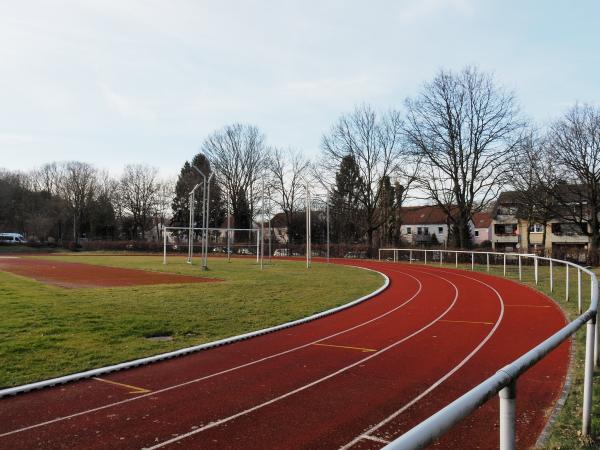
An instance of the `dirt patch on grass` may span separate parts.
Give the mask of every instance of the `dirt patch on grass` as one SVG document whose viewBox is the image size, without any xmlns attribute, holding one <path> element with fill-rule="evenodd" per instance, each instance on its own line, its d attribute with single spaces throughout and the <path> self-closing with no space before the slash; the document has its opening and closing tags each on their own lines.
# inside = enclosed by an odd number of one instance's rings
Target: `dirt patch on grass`
<svg viewBox="0 0 600 450">
<path fill-rule="evenodd" d="M 133 269 L 115 268 L 88 264 L 20 258 L 0 258 L 0 270 L 27 277 L 32 278 L 38 281 L 66 288 L 87 288 L 166 284 L 195 283 L 221 281 L 216 279 L 195 277 L 185 275 L 171 274 Z"/>
</svg>

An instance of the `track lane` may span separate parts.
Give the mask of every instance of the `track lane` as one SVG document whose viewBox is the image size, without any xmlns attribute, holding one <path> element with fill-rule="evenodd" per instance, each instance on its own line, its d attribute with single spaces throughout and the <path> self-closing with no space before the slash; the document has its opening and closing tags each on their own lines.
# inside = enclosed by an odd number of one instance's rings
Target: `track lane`
<svg viewBox="0 0 600 450">
<path fill-rule="evenodd" d="M 328 317 L 325 332 L 321 321 L 308 322 L 301 327 L 295 327 L 277 332 L 277 338 L 273 339 L 270 334 L 218 348 L 218 351 L 205 351 L 187 356 L 154 364 L 149 367 L 140 367 L 110 375 L 113 380 L 146 388 L 155 391 L 178 389 L 203 381 L 208 377 L 219 376 L 231 371 L 240 370 L 304 349 L 312 344 L 375 322 L 404 307 L 416 297 L 422 287 L 414 277 L 394 272 L 391 278 L 395 293 L 385 291 L 372 301 L 365 302 L 359 312 L 353 308 Z M 0 436 L 22 428 L 54 420 L 96 408 L 110 407 L 119 402 L 128 403 L 150 395 L 141 395 L 133 398 L 116 389 L 105 396 L 88 395 L 97 383 L 92 380 L 83 381 L 34 392 L 0 401 Z M 61 393 L 61 402 L 56 402 L 57 391 Z M 34 416 L 27 412 L 32 409 L 38 413 Z"/>
<path fill-rule="evenodd" d="M 370 371 L 369 364 L 356 366 L 356 374 L 354 370 L 335 376 L 336 380 L 329 379 L 319 384 L 327 385 L 330 389 L 307 389 L 302 392 L 302 400 L 294 399 L 292 395 L 281 400 L 281 407 L 274 408 L 270 406 L 253 411 L 250 415 L 243 415 L 227 423 L 227 427 L 212 427 L 206 432 L 199 432 L 195 434 L 189 440 L 185 439 L 183 444 L 205 448 L 207 444 L 216 440 L 221 446 L 228 447 L 223 442 L 227 442 L 235 448 L 236 444 L 247 443 L 247 438 L 248 430 L 253 430 L 266 428 L 264 436 L 269 437 L 275 446 L 281 446 L 281 441 L 271 433 L 266 432 L 273 423 L 269 418 L 274 418 L 283 414 L 291 419 L 284 424 L 278 423 L 278 428 L 290 443 L 302 435 L 311 444 L 321 443 L 333 445 L 334 442 L 339 444 L 340 438 L 337 432 L 331 437 L 332 430 L 345 430 L 346 440 L 356 435 L 356 431 L 364 428 L 365 422 L 356 418 L 368 417 L 367 425 L 372 422 L 372 417 L 379 417 L 383 412 L 391 410 L 389 399 L 393 394 L 405 395 L 401 392 L 412 392 L 410 387 L 405 391 L 390 391 L 390 387 L 394 387 L 399 382 L 397 378 L 387 376 L 387 374 L 395 374 L 398 368 L 406 366 L 407 361 L 411 361 L 413 366 L 418 364 L 418 356 L 422 357 L 423 348 L 435 347 L 441 336 L 445 336 L 444 339 L 449 342 L 453 341 L 452 337 L 457 335 L 456 329 L 465 331 L 459 331 L 464 340 L 471 344 L 480 337 L 480 332 L 485 328 L 485 324 L 478 324 L 475 328 L 471 322 L 492 320 L 488 317 L 474 316 L 464 316 L 468 312 L 477 310 L 473 308 L 460 308 L 463 303 L 459 302 L 453 312 L 457 312 L 456 316 L 447 315 L 448 322 L 436 323 L 435 334 L 423 336 L 424 341 L 420 340 L 422 336 L 417 339 L 410 339 L 417 345 L 413 356 L 409 357 L 407 353 L 398 352 L 403 359 L 399 359 L 395 356 L 385 363 L 374 365 Z M 142 430 L 149 427 L 159 428 L 148 415 L 148 411 L 141 416 L 144 420 L 138 421 L 136 425 L 131 425 L 132 417 L 138 415 L 127 412 L 116 414 L 117 417 L 109 417 L 114 413 L 105 411 L 102 421 L 109 426 L 103 428 L 98 435 L 95 421 L 86 417 L 82 428 L 74 430 L 71 422 L 64 431 L 68 433 L 87 434 L 105 442 L 110 442 L 109 447 L 118 447 L 122 437 L 126 438 L 123 447 L 131 447 L 131 441 L 127 440 L 130 435 L 140 436 L 139 426 Z M 377 327 L 364 327 L 360 330 L 328 340 L 327 343 L 331 343 L 350 346 L 364 346 L 368 345 L 375 348 L 395 339 L 394 323 L 395 317 L 387 317 L 386 320 L 380 320 Z M 303 349 L 295 353 L 299 361 L 320 361 L 326 371 L 332 371 L 338 364 L 342 365 L 353 359 L 342 349 L 322 348 L 321 351 L 326 350 L 326 355 L 318 352 L 314 353 L 315 348 Z M 162 396 L 158 395 L 154 401 L 152 395 L 148 395 L 149 410 L 164 410 L 158 414 L 165 418 L 163 425 L 166 431 L 175 432 L 180 429 L 180 416 L 179 411 L 188 415 L 192 414 L 196 420 L 203 414 L 185 408 L 168 410 L 177 407 L 176 401 L 166 406 L 158 405 Z M 184 361 L 190 369 L 196 365 L 189 362 L 193 360 L 192 356 L 207 355 L 212 352 L 220 353 L 224 350 L 233 348 L 241 344 L 249 345 L 257 340 L 252 340 L 239 343 L 172 361 L 153 365 L 149 367 L 136 369 L 130 371 L 118 373 L 110 377 L 124 382 L 131 381 L 128 377 L 133 377 L 136 383 L 131 383 L 138 386 L 143 384 L 139 382 L 141 373 L 147 374 L 154 371 L 147 370 L 164 364 L 164 368 L 172 363 Z M 381 393 L 381 399 L 378 394 L 361 396 L 350 406 L 344 406 L 353 418 L 336 419 L 341 422 L 337 428 L 335 416 L 329 422 L 322 420 L 327 418 L 327 413 L 323 418 L 320 411 L 328 411 L 327 404 L 334 404 L 348 398 L 357 397 L 356 382 L 364 392 L 372 392 Z M 273 386 L 284 386 L 281 382 L 281 373 L 287 374 L 291 371 L 299 371 L 298 361 L 289 360 L 286 365 L 281 358 L 277 358 L 282 369 L 279 375 L 279 381 L 276 376 L 263 378 L 261 384 L 270 387 L 268 394 L 273 395 Z M 286 341 L 286 345 L 295 341 L 302 333 L 304 325 L 255 339 L 269 338 L 281 333 L 281 340 Z M 286 429 L 291 427 L 292 432 L 302 422 L 312 425 L 314 438 L 307 437 L 304 433 L 298 433 L 298 437 L 293 437 L 289 433 L 285 433 Z M 189 399 L 189 404 L 202 405 L 207 399 L 206 394 L 207 390 L 197 395 L 191 393 L 186 389 Z M 405 268 L 399 269 L 400 266 L 372 263 L 372 267 L 382 267 L 391 274 L 396 270 L 411 271 L 415 268 Z M 464 351 L 459 342 L 453 342 L 459 346 L 450 352 L 446 351 L 438 353 L 438 360 L 441 361 L 451 353 L 458 355 Z M 418 313 L 410 308 L 405 308 L 401 311 L 403 319 L 413 320 Z M 318 333 L 320 320 L 305 325 L 313 325 L 307 328 L 307 336 L 313 336 Z M 208 391 L 217 393 L 216 397 L 222 396 L 224 391 L 218 387 L 218 383 L 213 386 L 203 382 Z M 305 372 L 306 378 L 299 377 L 298 382 L 314 379 L 318 371 L 313 373 L 312 369 Z M 411 382 L 408 376 L 402 379 L 403 383 L 413 384 L 421 386 L 422 382 L 417 375 Z M 344 313 L 340 313 L 329 317 L 337 319 L 331 322 L 331 326 L 338 327 L 343 321 L 340 317 Z M 356 320 L 362 314 L 358 306 L 347 311 L 353 313 Z M 423 367 L 423 371 L 433 373 L 441 367 L 433 365 L 436 367 Z M 226 361 L 231 357 L 235 357 L 236 352 L 229 353 L 225 352 L 222 361 Z M 237 352 L 238 356 L 253 353 L 247 348 Z M 398 285 L 399 275 L 393 275 L 392 286 Z M 165 370 L 166 376 L 182 372 L 178 370 L 173 371 Z M 446 369 L 453 361 L 447 361 L 440 364 Z M 380 301 L 379 300 L 366 302 L 370 307 Z M 378 331 L 385 331 L 379 335 L 369 328 L 374 328 Z M 157 376 L 146 375 L 151 382 Z M 267 392 L 263 390 L 258 397 L 264 397 Z M 0 401 L 0 417 L 2 417 L 2 401 Z M 330 360 L 336 351 L 335 361 Z M 247 424 L 248 429 L 237 424 Z M 372 338 L 374 341 L 367 341 L 365 337 Z M 14 399 L 25 398 L 29 395 L 25 395 Z M 171 415 L 174 420 L 169 420 L 169 410 Z M 53 442 L 51 441 L 37 440 L 37 442 Z M 52 432 L 61 432 L 61 430 L 53 429 Z M 223 441 L 223 435 L 230 441 Z M 449 333 L 444 334 L 444 326 Z M 250 377 L 259 376 L 258 372 Z M 0 446 L 4 443 L 0 437 Z M 298 447 L 302 446 L 302 442 L 298 442 Z M 393 297 L 388 290 L 388 297 Z M 283 389 L 290 389 L 291 384 Z M 243 394 L 244 390 L 235 391 Z M 247 372 L 246 367 L 241 372 Z M 331 448 L 326 445 L 322 448 Z M 196 441 L 203 436 L 201 441 Z M 139 402 L 145 402 L 142 398 Z M 191 421 L 197 424 L 201 422 Z M 294 427 L 288 424 L 296 424 Z M 102 448 L 93 445 L 94 448 Z M 321 337 L 323 330 L 321 327 Z M 413 386 L 416 392 L 417 388 Z M 199 405 L 198 409 L 203 407 Z"/>
</svg>

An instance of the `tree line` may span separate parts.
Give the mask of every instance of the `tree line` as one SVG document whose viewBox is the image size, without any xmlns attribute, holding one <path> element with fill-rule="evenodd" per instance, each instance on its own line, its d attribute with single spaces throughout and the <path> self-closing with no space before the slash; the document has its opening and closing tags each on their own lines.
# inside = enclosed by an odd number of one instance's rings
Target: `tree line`
<svg viewBox="0 0 600 450">
<path fill-rule="evenodd" d="M 303 235 L 305 188 L 307 184 L 330 204 L 332 242 L 363 243 L 369 247 L 401 244 L 401 208 L 410 197 L 443 208 L 450 222 L 452 244 L 465 249 L 473 245 L 469 222 L 475 213 L 489 209 L 501 190 L 514 189 L 519 193 L 519 215 L 533 222 L 546 223 L 557 216 L 578 226 L 589 236 L 593 253 L 600 243 L 600 108 L 578 103 L 546 127 L 537 127 L 522 116 L 514 93 L 500 85 L 492 75 L 471 66 L 457 72 L 442 70 L 415 95 L 405 100 L 403 109 L 379 111 L 366 103 L 341 116 L 322 137 L 320 158 L 310 161 L 301 151 L 268 146 L 263 132 L 255 125 L 233 123 L 213 132 L 202 141 L 199 153 L 183 165 L 176 181 L 160 180 L 156 169 L 145 165 L 128 165 L 118 180 L 84 162 L 50 163 L 30 174 L 0 172 L 0 226 L 64 239 L 86 237 L 142 239 L 158 224 L 187 226 L 189 219 L 189 192 L 202 179 L 192 166 L 198 166 L 206 176 L 215 172 L 211 185 L 210 226 L 221 227 L 229 214 L 235 228 L 249 228 L 261 217 L 263 184 L 269 200 L 269 215 L 281 212 L 290 239 Z M 195 222 L 200 222 L 201 208 L 197 204 Z"/>
</svg>

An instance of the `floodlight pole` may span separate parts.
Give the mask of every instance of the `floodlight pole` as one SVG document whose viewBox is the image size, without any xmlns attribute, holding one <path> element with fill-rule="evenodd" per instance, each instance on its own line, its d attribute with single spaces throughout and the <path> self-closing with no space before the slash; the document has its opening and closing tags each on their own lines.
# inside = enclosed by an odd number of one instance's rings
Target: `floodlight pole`
<svg viewBox="0 0 600 450">
<path fill-rule="evenodd" d="M 188 243 L 188 256 L 187 263 L 192 265 L 193 249 L 193 232 L 194 226 L 195 204 L 195 193 L 196 189 L 201 185 L 197 183 L 192 190 L 189 195 L 189 207 L 190 215 L 189 220 Z"/>
<path fill-rule="evenodd" d="M 203 200 L 202 204 L 203 218 L 203 226 L 205 222 L 205 213 L 207 209 L 206 205 L 207 183 L 207 177 L 197 166 L 193 165 L 191 166 L 202 176 L 203 180 Z M 206 270 L 206 260 L 202 254 L 203 259 L 202 270 Z M 201 246 L 203 254 L 204 253 L 205 243 L 203 242 Z M 208 237 L 208 230 L 206 225 L 206 242 Z M 212 178 L 212 173 L 211 176 Z M 206 247 L 207 249 L 207 244 Z"/>
<path fill-rule="evenodd" d="M 326 222 L 327 228 L 326 226 L 327 238 L 327 261 L 329 264 L 330 260 L 330 218 L 329 203 L 329 199 L 326 199 Z"/>
<path fill-rule="evenodd" d="M 308 181 L 306 181 L 306 267 L 309 268 L 311 267 L 311 208 L 311 204 L 309 185 Z"/>
<path fill-rule="evenodd" d="M 209 227 L 210 200 L 210 183 L 213 177 L 214 173 L 211 173 L 208 178 L 206 184 L 207 188 L 206 192 L 207 192 L 206 198 L 204 218 L 205 231 L 204 252 L 202 270 L 208 270 L 207 258 L 208 252 Z"/>
<path fill-rule="evenodd" d="M 230 192 L 228 191 L 226 208 L 227 212 L 227 259 L 229 263 L 230 261 L 230 217 L 231 219 L 229 204 L 230 206 Z"/>
<path fill-rule="evenodd" d="M 260 230 L 261 237 L 260 254 L 261 252 L 260 260 L 260 264 L 261 270 L 263 269 L 264 251 L 264 232 L 265 210 L 265 197 L 264 180 L 264 176 L 261 181 L 262 196 L 261 213 L 261 232 Z"/>
<path fill-rule="evenodd" d="M 271 201 L 270 188 L 268 191 L 269 202 L 269 206 L 268 213 L 269 213 L 268 230 L 269 236 L 268 234 L 269 254 L 269 263 L 271 263 L 272 249 L 272 235 L 271 222 L 272 218 L 271 205 Z"/>
</svg>

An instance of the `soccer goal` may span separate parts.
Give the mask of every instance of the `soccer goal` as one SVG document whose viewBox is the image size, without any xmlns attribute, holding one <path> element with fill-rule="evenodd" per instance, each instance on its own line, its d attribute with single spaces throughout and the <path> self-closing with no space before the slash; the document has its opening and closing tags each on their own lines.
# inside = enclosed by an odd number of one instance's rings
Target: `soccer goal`
<svg viewBox="0 0 600 450">
<path fill-rule="evenodd" d="M 261 229 L 217 228 L 208 228 L 208 232 L 203 228 L 196 227 L 191 229 L 187 227 L 165 227 L 163 235 L 163 264 L 167 264 L 168 256 L 184 256 L 187 263 L 192 264 L 195 255 L 204 259 L 204 266 L 209 255 L 218 256 L 225 256 L 229 259 L 235 256 L 256 256 L 258 263 L 261 243 Z"/>
</svg>

